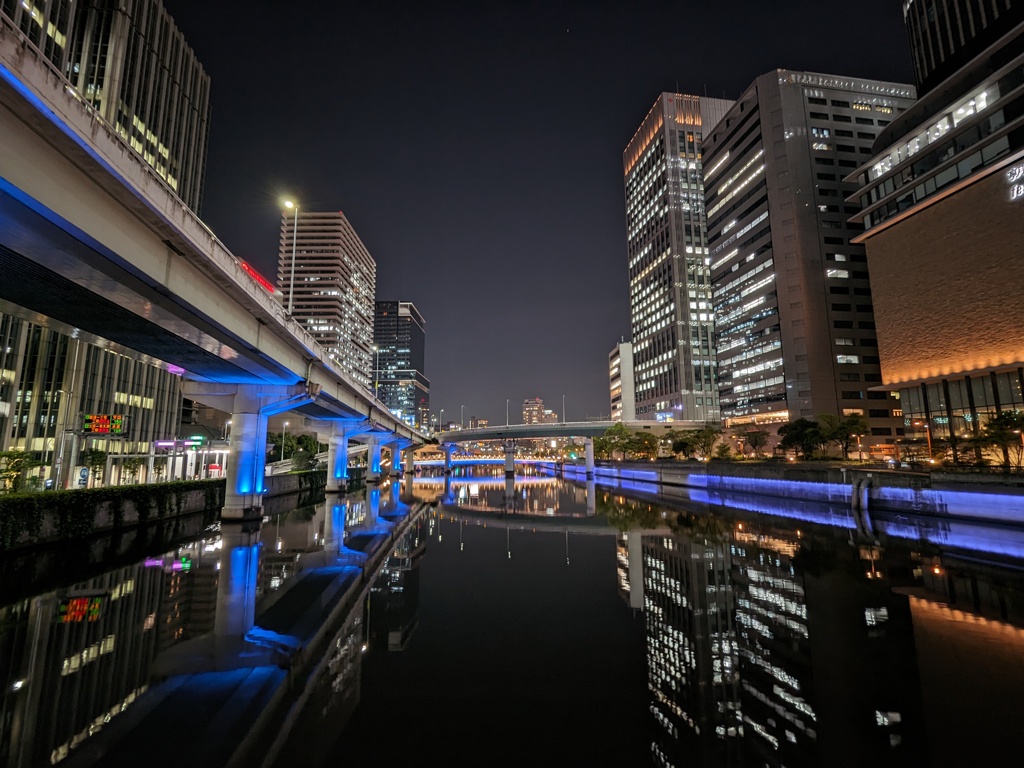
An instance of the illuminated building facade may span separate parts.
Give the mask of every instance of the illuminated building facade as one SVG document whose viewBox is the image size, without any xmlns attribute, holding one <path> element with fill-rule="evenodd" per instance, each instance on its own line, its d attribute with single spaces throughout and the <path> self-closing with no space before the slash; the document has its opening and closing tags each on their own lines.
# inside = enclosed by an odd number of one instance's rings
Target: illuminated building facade
<svg viewBox="0 0 1024 768">
<path fill-rule="evenodd" d="M 193 211 L 200 212 L 208 141 L 210 80 L 160 0 L 60 0 L 53 2 L 23 2 L 19 0 L 0 0 L 0 23 L 11 24 L 25 35 L 68 81 L 72 92 L 120 135 Z"/>
<path fill-rule="evenodd" d="M 876 307 L 883 385 L 899 392 L 907 435 L 936 446 L 947 442 L 954 459 L 963 458 L 962 441 L 976 435 L 987 420 L 999 412 L 1024 409 L 1024 347 L 1018 330 L 1024 323 L 1024 261 L 1019 257 L 1024 231 L 1024 3 L 1004 1 L 992 4 L 970 0 L 951 6 L 931 0 L 913 0 L 904 6 L 916 70 L 923 92 L 921 100 L 886 129 L 875 144 L 872 157 L 849 177 L 859 190 L 848 199 L 861 210 L 855 218 L 865 229 L 857 239 L 866 249 Z"/>
<path fill-rule="evenodd" d="M 635 396 L 633 373 L 633 367 L 632 344 L 623 341 L 616 345 L 609 355 L 610 414 L 613 421 L 636 421 Z"/>
<path fill-rule="evenodd" d="M 705 185 L 722 416 L 728 426 L 858 414 L 870 422 L 870 447 L 894 443 L 902 425 L 897 404 L 887 393 L 872 390 L 882 382 L 875 330 L 875 314 L 864 248 L 853 242 L 861 227 L 847 219 L 859 209 L 845 199 L 855 187 L 842 179 L 870 154 L 873 141 L 890 122 L 913 104 L 914 87 L 896 83 L 778 70 L 758 77 L 705 139 Z"/>
<path fill-rule="evenodd" d="M 704 209 L 703 162 L 703 138 L 733 102 L 671 93 L 661 94 L 623 153 L 634 387 L 636 419 L 719 423 L 713 338 L 714 324 Z"/>
<path fill-rule="evenodd" d="M 552 412 L 544 407 L 544 401 L 540 398 L 531 398 L 524 400 L 522 407 L 522 423 L 531 425 L 534 424 L 557 423 L 557 415 L 552 421 L 551 416 Z"/>
<path fill-rule="evenodd" d="M 423 317 L 412 302 L 394 301 L 376 301 L 375 306 L 374 331 L 374 375 L 377 397 L 390 411 L 410 425 L 416 427 L 426 427 L 429 422 L 429 380 L 425 375 L 425 337 Z"/>
<path fill-rule="evenodd" d="M 340 212 L 286 212 L 282 215 L 277 284 L 284 306 L 290 309 L 292 315 L 327 351 L 339 369 L 372 391 L 374 355 L 373 349 L 376 264 L 344 214 Z"/>
<path fill-rule="evenodd" d="M 80 450 L 94 448 L 113 455 L 113 466 L 118 468 L 125 457 L 141 457 L 138 479 L 145 480 L 153 471 L 154 441 L 175 436 L 181 408 L 180 371 L 173 371 L 165 364 L 77 331 L 68 334 L 4 313 L 0 315 L 0 450 L 24 450 L 43 465 L 28 478 L 30 485 L 42 487 L 50 479 L 57 488 L 75 481 L 75 469 L 80 463 Z M 85 414 L 121 415 L 124 432 L 86 433 Z"/>
</svg>

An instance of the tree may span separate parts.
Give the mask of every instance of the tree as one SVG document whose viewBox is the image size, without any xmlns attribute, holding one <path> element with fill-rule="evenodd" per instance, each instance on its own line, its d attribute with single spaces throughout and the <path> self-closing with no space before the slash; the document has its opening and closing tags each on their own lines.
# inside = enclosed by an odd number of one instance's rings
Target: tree
<svg viewBox="0 0 1024 768">
<path fill-rule="evenodd" d="M 720 438 L 721 434 L 720 430 L 709 425 L 699 430 L 692 431 L 691 441 L 695 451 L 700 454 L 703 458 L 708 459 L 712 456 L 715 445 Z"/>
<path fill-rule="evenodd" d="M 296 442 L 297 446 L 296 450 L 301 450 L 313 455 L 314 455 L 320 452 L 320 445 L 317 440 L 315 435 L 311 434 L 302 434 L 297 437 Z"/>
<path fill-rule="evenodd" d="M 40 461 L 34 459 L 28 452 L 17 450 L 0 452 L 0 479 L 5 487 L 16 493 L 22 489 L 27 471 L 42 465 Z"/>
<path fill-rule="evenodd" d="M 1024 433 L 1024 411 L 1003 411 L 988 420 L 981 430 L 977 441 L 981 446 L 995 448 L 1001 452 L 1003 460 L 1003 466 L 1008 470 L 1011 465 L 1011 450 L 1014 455 L 1014 464 L 1020 468 L 1024 454 L 1024 443 L 1021 438 Z"/>
<path fill-rule="evenodd" d="M 129 483 L 136 483 L 138 478 L 142 463 L 142 458 L 131 456 L 123 459 L 122 464 L 122 471 L 127 477 Z"/>
<path fill-rule="evenodd" d="M 609 454 L 609 458 L 614 458 L 614 453 L 619 452 L 625 460 L 628 455 L 628 445 L 632 435 L 623 423 L 619 422 L 606 430 L 605 435 Z"/>
<path fill-rule="evenodd" d="M 293 471 L 305 471 L 313 468 L 316 463 L 316 459 L 314 455 L 303 448 L 298 448 L 291 457 Z"/>
<path fill-rule="evenodd" d="M 674 455 L 678 455 L 682 454 L 684 458 L 690 458 L 695 450 L 693 440 L 693 430 L 677 432 L 671 443 L 671 449 Z"/>
<path fill-rule="evenodd" d="M 764 447 L 768 444 L 769 438 L 769 431 L 762 429 L 755 429 L 747 431 L 742 431 L 737 434 L 737 437 L 742 439 L 749 448 L 753 450 L 755 458 L 760 458 Z"/>
<path fill-rule="evenodd" d="M 295 453 L 299 446 L 297 436 L 286 431 L 268 435 L 268 440 L 272 441 L 273 446 L 268 451 L 266 461 L 271 462 L 283 460 L 288 458 Z M 282 441 L 284 445 L 282 453 Z"/>
<path fill-rule="evenodd" d="M 108 456 L 108 452 L 93 448 L 88 448 L 83 453 L 83 462 L 89 468 L 93 481 L 94 486 L 102 481 L 105 468 Z"/>
<path fill-rule="evenodd" d="M 870 426 L 867 420 L 860 414 L 854 414 L 842 417 L 831 414 L 823 414 L 818 417 L 819 429 L 823 441 L 834 443 L 840 448 L 844 459 L 848 459 L 849 450 L 857 435 L 862 435 L 869 432 Z"/>
<path fill-rule="evenodd" d="M 778 428 L 777 432 L 781 439 L 778 445 L 786 450 L 793 449 L 804 458 L 810 457 L 822 444 L 822 433 L 816 421 L 801 417 Z"/>
<path fill-rule="evenodd" d="M 729 445 L 725 443 L 720 443 L 716 448 L 714 454 L 716 459 L 723 460 L 732 460 L 732 451 Z"/>
<path fill-rule="evenodd" d="M 633 433 L 627 440 L 625 446 L 626 451 L 635 457 L 650 459 L 656 458 L 658 450 L 658 437 L 650 433 Z"/>
</svg>

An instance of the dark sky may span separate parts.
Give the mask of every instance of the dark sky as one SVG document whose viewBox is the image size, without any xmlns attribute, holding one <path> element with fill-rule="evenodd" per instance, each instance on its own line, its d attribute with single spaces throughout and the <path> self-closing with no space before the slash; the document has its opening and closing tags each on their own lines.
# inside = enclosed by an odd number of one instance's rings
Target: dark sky
<svg viewBox="0 0 1024 768">
<path fill-rule="evenodd" d="M 414 301 L 427 322 L 427 368 L 434 414 L 444 407 L 446 421 L 477 415 L 504 424 L 506 398 L 511 400 L 511 422 L 518 423 L 524 398 L 539 397 L 572 420 L 608 413 L 607 355 L 614 343 L 630 336 L 621 155 L 624 147 L 662 90 L 735 98 L 760 74 L 778 68 L 911 82 L 912 74 L 899 0 L 845 2 L 493 2 L 308 2 L 164 0 L 212 80 L 212 117 L 203 218 L 235 255 L 275 277 L 282 197 L 292 195 L 307 210 L 343 210 L 377 262 L 377 299 Z"/>
</svg>

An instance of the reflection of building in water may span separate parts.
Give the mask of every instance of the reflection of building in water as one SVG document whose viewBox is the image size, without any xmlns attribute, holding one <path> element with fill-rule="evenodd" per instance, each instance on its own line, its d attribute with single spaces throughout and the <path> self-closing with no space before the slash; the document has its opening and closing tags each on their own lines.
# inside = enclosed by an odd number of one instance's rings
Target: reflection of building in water
<svg viewBox="0 0 1024 768">
<path fill-rule="evenodd" d="M 6 661 L 0 704 L 0 765 L 23 766 L 57 763 L 67 758 L 72 751 L 142 693 L 148 685 L 150 667 L 158 646 L 157 624 L 164 583 L 163 570 L 139 565 L 114 570 L 101 576 L 0 609 L 0 657 Z"/>
<path fill-rule="evenodd" d="M 159 633 L 158 651 L 162 651 L 177 642 L 197 637 L 213 630 L 215 621 L 220 552 L 220 538 L 200 540 L 169 554 L 144 560 L 144 567 L 161 569 L 165 575 L 157 621 Z"/>
<path fill-rule="evenodd" d="M 642 545 L 642 535 L 640 530 L 616 534 L 616 559 L 617 581 L 619 594 L 630 607 L 637 609 L 642 609 L 644 605 L 643 580 L 642 571 L 643 566 Z"/>
<path fill-rule="evenodd" d="M 866 577 L 858 549 L 826 541 L 810 544 L 794 532 L 763 528 L 752 531 L 739 525 L 733 535 L 732 560 L 737 606 L 736 614 L 741 676 L 745 750 L 761 766 L 919 765 L 922 758 L 921 706 L 913 633 L 906 597 L 893 593 L 888 583 Z"/>
<path fill-rule="evenodd" d="M 323 548 L 322 538 L 326 506 L 322 505 L 300 508 L 276 516 L 269 522 L 264 523 L 260 531 L 260 539 L 257 596 L 262 596 L 278 589 L 301 569 L 299 560 L 303 553 L 319 550 Z"/>
<path fill-rule="evenodd" d="M 396 543 L 393 550 L 385 561 L 371 590 L 369 605 L 369 640 L 374 647 L 385 644 L 389 651 L 404 650 L 418 624 L 420 561 L 425 551 L 427 538 L 427 523 L 421 516 Z"/>
<path fill-rule="evenodd" d="M 651 748 L 656 765 L 702 764 L 720 766 L 737 765 L 741 720 L 737 651 L 733 615 L 733 593 L 730 581 L 730 553 L 726 544 L 700 536 L 689 537 L 646 533 L 642 536 L 643 588 L 648 654 L 648 683 L 652 696 L 651 708 L 657 724 Z"/>
</svg>

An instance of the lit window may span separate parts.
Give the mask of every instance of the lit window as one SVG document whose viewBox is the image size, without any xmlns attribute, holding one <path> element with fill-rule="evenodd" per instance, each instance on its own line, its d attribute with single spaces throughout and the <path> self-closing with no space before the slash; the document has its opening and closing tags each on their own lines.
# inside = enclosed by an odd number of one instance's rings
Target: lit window
<svg viewBox="0 0 1024 768">
<path fill-rule="evenodd" d="M 842 364 L 859 364 L 859 355 L 845 355 L 841 354 L 836 356 L 837 363 Z"/>
</svg>

